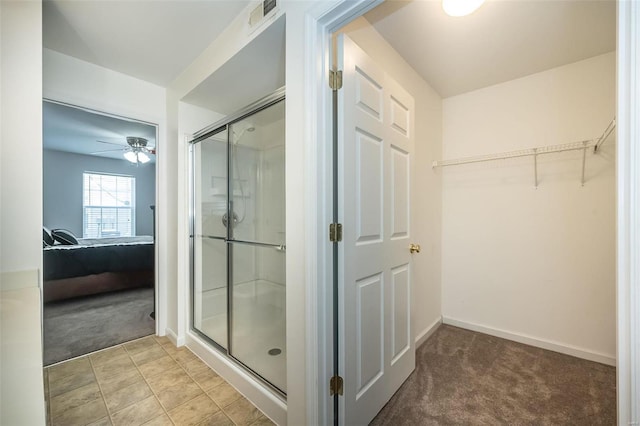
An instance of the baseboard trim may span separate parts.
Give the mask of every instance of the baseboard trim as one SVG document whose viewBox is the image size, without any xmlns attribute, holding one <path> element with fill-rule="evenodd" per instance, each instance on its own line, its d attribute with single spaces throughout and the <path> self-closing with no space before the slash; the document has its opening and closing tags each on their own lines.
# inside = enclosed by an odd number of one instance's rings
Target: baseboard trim
<svg viewBox="0 0 640 426">
<path fill-rule="evenodd" d="M 553 351 L 612 366 L 616 366 L 616 357 L 595 352 L 581 348 L 552 341 L 532 337 L 524 334 L 511 332 L 482 325 L 472 323 L 443 316 L 443 323 L 446 324 L 506 339 L 536 347 Z"/>
<path fill-rule="evenodd" d="M 415 347 L 416 349 L 424 343 L 437 329 L 443 322 L 443 318 L 439 316 L 432 324 L 427 327 L 422 331 L 415 337 Z"/>
<path fill-rule="evenodd" d="M 184 338 L 180 339 L 174 331 L 167 327 L 165 331 L 167 337 L 176 347 L 180 347 L 185 345 L 185 340 Z"/>
</svg>

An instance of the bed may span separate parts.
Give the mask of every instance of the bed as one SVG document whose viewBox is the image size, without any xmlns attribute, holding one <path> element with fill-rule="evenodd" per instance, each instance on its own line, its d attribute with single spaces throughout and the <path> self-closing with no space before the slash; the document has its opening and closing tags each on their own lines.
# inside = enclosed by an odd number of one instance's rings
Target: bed
<svg viewBox="0 0 640 426">
<path fill-rule="evenodd" d="M 66 245 L 60 244 L 49 245 L 43 248 L 44 283 L 43 296 L 44 302 L 48 302 L 118 290 L 141 287 L 152 287 L 154 283 L 154 244 L 152 236 L 138 236 L 138 237 L 90 239 L 77 239 L 77 244 Z"/>
</svg>

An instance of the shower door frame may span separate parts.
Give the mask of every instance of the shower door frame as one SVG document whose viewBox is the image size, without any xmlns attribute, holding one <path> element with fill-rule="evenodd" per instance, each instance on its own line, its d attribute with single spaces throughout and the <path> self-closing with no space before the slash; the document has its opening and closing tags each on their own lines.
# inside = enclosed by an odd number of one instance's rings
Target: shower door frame
<svg viewBox="0 0 640 426">
<path fill-rule="evenodd" d="M 195 179 L 195 145 L 218 133 L 227 132 L 227 149 L 226 154 L 227 172 L 227 192 L 226 213 L 228 218 L 232 218 L 232 201 L 230 196 L 232 189 L 232 180 L 228 178 L 231 168 L 230 162 L 232 148 L 230 126 L 266 109 L 286 100 L 285 86 L 232 114 L 196 132 L 188 142 L 189 148 L 189 163 L 188 167 L 189 185 L 189 248 L 190 302 L 189 329 L 209 344 L 216 350 L 239 366 L 286 401 L 287 394 L 232 354 L 232 350 L 233 298 L 233 260 L 230 245 L 234 243 L 245 244 L 249 243 L 229 238 L 230 232 L 227 226 L 227 236 L 219 241 L 224 241 L 226 245 L 227 289 L 226 299 L 227 307 L 226 315 L 227 319 L 227 349 L 218 343 L 194 326 L 195 318 L 195 237 L 196 201 L 195 192 L 196 188 Z M 258 242 L 253 242 L 249 244 L 260 247 L 277 246 Z"/>
</svg>

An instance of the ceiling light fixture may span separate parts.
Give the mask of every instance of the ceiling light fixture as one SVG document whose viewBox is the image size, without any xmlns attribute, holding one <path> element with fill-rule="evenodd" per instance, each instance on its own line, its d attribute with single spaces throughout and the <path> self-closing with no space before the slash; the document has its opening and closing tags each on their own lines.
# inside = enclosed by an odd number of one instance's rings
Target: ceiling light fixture
<svg viewBox="0 0 640 426">
<path fill-rule="evenodd" d="M 442 0 L 442 7 L 445 12 L 449 15 L 455 17 L 465 16 L 471 14 L 476 10 L 483 4 L 485 0 Z"/>
<path fill-rule="evenodd" d="M 132 163 L 137 164 L 144 164 L 150 161 L 151 159 L 147 153 L 155 154 L 155 150 L 147 148 L 147 139 L 141 137 L 137 137 L 129 136 L 127 138 L 127 142 L 130 147 L 124 154 L 124 158 Z"/>
<path fill-rule="evenodd" d="M 144 164 L 150 161 L 150 158 L 146 153 L 142 152 L 138 152 L 137 154 L 138 158 L 138 162 Z"/>
<path fill-rule="evenodd" d="M 126 159 L 132 163 L 137 164 L 137 163 L 144 164 L 150 161 L 150 158 L 146 153 L 139 151 L 140 152 L 128 151 L 124 153 L 125 160 Z"/>
<path fill-rule="evenodd" d="M 124 158 L 133 163 L 137 163 L 138 159 L 137 158 L 137 154 L 132 151 L 128 151 L 124 153 Z"/>
</svg>

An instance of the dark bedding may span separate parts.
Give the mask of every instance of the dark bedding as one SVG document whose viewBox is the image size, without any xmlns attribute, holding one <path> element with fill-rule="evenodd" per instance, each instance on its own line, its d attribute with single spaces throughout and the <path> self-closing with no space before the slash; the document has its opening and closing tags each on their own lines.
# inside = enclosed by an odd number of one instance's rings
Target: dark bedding
<svg viewBox="0 0 640 426">
<path fill-rule="evenodd" d="M 153 286 L 154 256 L 154 245 L 152 237 L 140 237 L 91 239 L 78 239 L 78 245 L 56 245 L 43 248 L 44 284 L 43 294 L 45 302 L 129 288 Z"/>
<path fill-rule="evenodd" d="M 105 272 L 120 272 L 153 269 L 154 257 L 154 248 L 152 237 L 132 237 L 130 238 L 78 239 L 79 245 L 57 245 L 45 247 L 43 255 L 44 281 L 98 274 Z"/>
</svg>

